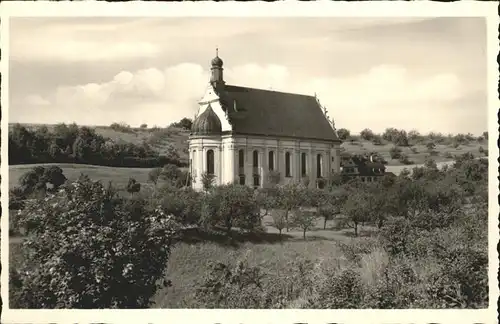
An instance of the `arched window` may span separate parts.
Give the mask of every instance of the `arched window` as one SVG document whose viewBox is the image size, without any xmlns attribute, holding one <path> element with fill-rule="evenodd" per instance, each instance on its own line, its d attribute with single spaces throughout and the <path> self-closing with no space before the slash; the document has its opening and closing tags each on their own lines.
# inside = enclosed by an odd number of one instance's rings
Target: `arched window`
<svg viewBox="0 0 500 324">
<path fill-rule="evenodd" d="M 301 153 L 301 174 L 302 176 L 306 176 L 307 174 L 307 154 L 305 153 Z"/>
<path fill-rule="evenodd" d="M 291 177 L 291 156 L 289 152 L 286 152 L 285 155 L 285 176 L 287 177 Z"/>
<path fill-rule="evenodd" d="M 256 150 L 254 150 L 253 153 L 253 166 L 254 168 L 258 168 L 259 166 L 259 152 Z"/>
<path fill-rule="evenodd" d="M 274 158 L 274 151 L 269 151 L 268 156 L 268 160 L 269 170 L 272 171 L 274 170 L 275 159 Z"/>
<path fill-rule="evenodd" d="M 208 150 L 206 154 L 207 166 L 206 165 L 207 173 L 210 174 L 214 174 L 214 168 L 215 170 L 214 161 L 214 151 L 210 149 L 211 150 Z"/>
<path fill-rule="evenodd" d="M 244 175 L 244 150 L 242 149 L 241 148 L 238 152 L 238 157 L 239 163 L 238 161 L 239 171 L 239 175 Z M 243 177 L 243 181 L 244 183 L 244 179 Z"/>
<path fill-rule="evenodd" d="M 322 178 L 323 174 L 322 165 L 322 156 L 321 154 L 317 154 L 317 178 Z"/>
</svg>

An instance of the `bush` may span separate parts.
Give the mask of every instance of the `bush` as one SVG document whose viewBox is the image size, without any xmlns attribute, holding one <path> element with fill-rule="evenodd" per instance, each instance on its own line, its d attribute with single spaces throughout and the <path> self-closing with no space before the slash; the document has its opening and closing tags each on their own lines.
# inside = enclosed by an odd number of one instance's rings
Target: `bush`
<svg viewBox="0 0 500 324">
<path fill-rule="evenodd" d="M 39 200 L 31 202 L 20 212 L 20 222 L 25 224 L 29 222 L 37 223 L 23 244 L 24 263 L 17 272 L 15 285 L 16 299 L 11 299 L 12 307 L 17 308 L 144 308 L 151 305 L 151 298 L 155 295 L 160 279 L 164 278 L 171 245 L 171 241 L 176 229 L 175 223 L 167 216 L 150 206 L 142 199 L 123 199 L 116 196 L 112 187 L 105 188 L 98 182 L 94 182 L 82 176 L 78 181 L 67 185 L 56 193 Z"/>
<path fill-rule="evenodd" d="M 355 271 L 350 269 L 346 269 L 339 274 L 330 276 L 326 281 L 323 286 L 319 288 L 318 299 L 313 305 L 315 308 L 330 309 L 351 309 L 360 308 L 361 303 L 363 296 L 363 290 L 359 274 Z"/>
<path fill-rule="evenodd" d="M 402 151 L 398 146 L 393 146 L 390 150 L 389 152 L 391 159 L 396 160 L 394 159 L 399 159 L 401 157 Z"/>
<path fill-rule="evenodd" d="M 260 308 L 264 307 L 263 303 L 265 300 L 263 297 L 264 293 L 262 289 L 262 275 L 259 267 L 250 267 L 247 262 L 241 261 L 232 267 L 223 263 L 210 263 L 208 272 L 200 283 L 195 296 L 196 300 L 200 308 Z"/>
</svg>

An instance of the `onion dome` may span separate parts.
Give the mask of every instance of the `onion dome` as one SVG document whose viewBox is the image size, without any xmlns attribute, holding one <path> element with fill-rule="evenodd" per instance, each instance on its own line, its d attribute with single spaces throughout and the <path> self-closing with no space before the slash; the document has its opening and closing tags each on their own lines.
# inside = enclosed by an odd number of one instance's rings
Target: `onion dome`
<svg viewBox="0 0 500 324">
<path fill-rule="evenodd" d="M 209 104 L 206 110 L 194 120 L 191 130 L 192 135 L 220 135 L 222 131 L 221 121 L 215 113 Z"/>
<path fill-rule="evenodd" d="M 223 63 L 222 59 L 220 57 L 216 56 L 216 57 L 212 59 L 211 64 L 213 66 L 218 67 L 222 67 Z"/>
<path fill-rule="evenodd" d="M 211 63 L 212 67 L 219 67 L 219 68 L 223 66 L 223 62 L 221 58 L 218 55 L 218 47 L 216 50 L 216 57 L 212 59 Z"/>
</svg>

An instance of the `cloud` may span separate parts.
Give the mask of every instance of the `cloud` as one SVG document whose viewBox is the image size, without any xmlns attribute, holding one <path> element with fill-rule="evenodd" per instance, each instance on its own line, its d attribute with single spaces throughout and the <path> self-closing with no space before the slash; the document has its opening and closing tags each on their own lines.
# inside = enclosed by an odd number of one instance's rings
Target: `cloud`
<svg viewBox="0 0 500 324">
<path fill-rule="evenodd" d="M 50 102 L 39 95 L 27 95 L 24 101 L 25 104 L 32 106 L 46 106 L 50 105 Z"/>
<path fill-rule="evenodd" d="M 227 69 L 225 78 L 229 84 L 239 85 L 312 95 L 316 93 L 322 104 L 326 106 L 335 120 L 337 127 L 345 127 L 357 132 L 360 124 L 379 132 L 390 126 L 428 130 L 439 128 L 439 121 L 451 113 L 449 104 L 459 102 L 462 96 L 467 95 L 467 90 L 456 75 L 449 73 L 426 75 L 411 74 L 405 67 L 394 65 L 378 65 L 363 73 L 344 78 L 327 78 L 292 75 L 287 67 L 279 65 L 262 65 L 251 63 Z M 183 63 L 163 69 L 149 68 L 136 71 L 120 71 L 108 82 L 59 87 L 55 93 L 46 98 L 37 97 L 39 102 L 49 102 L 67 117 L 74 115 L 75 120 L 82 117 L 82 113 L 86 112 L 83 118 L 91 124 L 109 124 L 116 121 L 124 121 L 133 125 L 143 123 L 164 125 L 186 116 L 191 118 L 197 110 L 197 104 L 208 84 L 209 72 L 199 65 L 191 63 Z"/>
</svg>

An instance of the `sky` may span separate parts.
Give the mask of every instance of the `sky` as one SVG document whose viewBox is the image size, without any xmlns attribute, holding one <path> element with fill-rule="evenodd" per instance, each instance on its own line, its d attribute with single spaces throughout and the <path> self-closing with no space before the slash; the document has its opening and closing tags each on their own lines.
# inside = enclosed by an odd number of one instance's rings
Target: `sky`
<svg viewBox="0 0 500 324">
<path fill-rule="evenodd" d="M 108 125 L 114 122 L 122 122 L 135 126 L 145 123 L 162 127 L 186 117 L 193 118 L 208 84 L 210 64 L 217 46 L 224 63 L 224 77 L 227 84 L 315 95 L 327 109 L 337 128 L 346 128 L 356 133 L 367 127 L 379 133 L 389 127 L 427 132 L 480 134 L 487 129 L 486 23 L 484 18 L 251 18 L 95 18 L 39 18 L 11 18 L 10 25 L 9 67 L 10 122 L 33 123 L 76 123 L 84 125 Z"/>
</svg>

